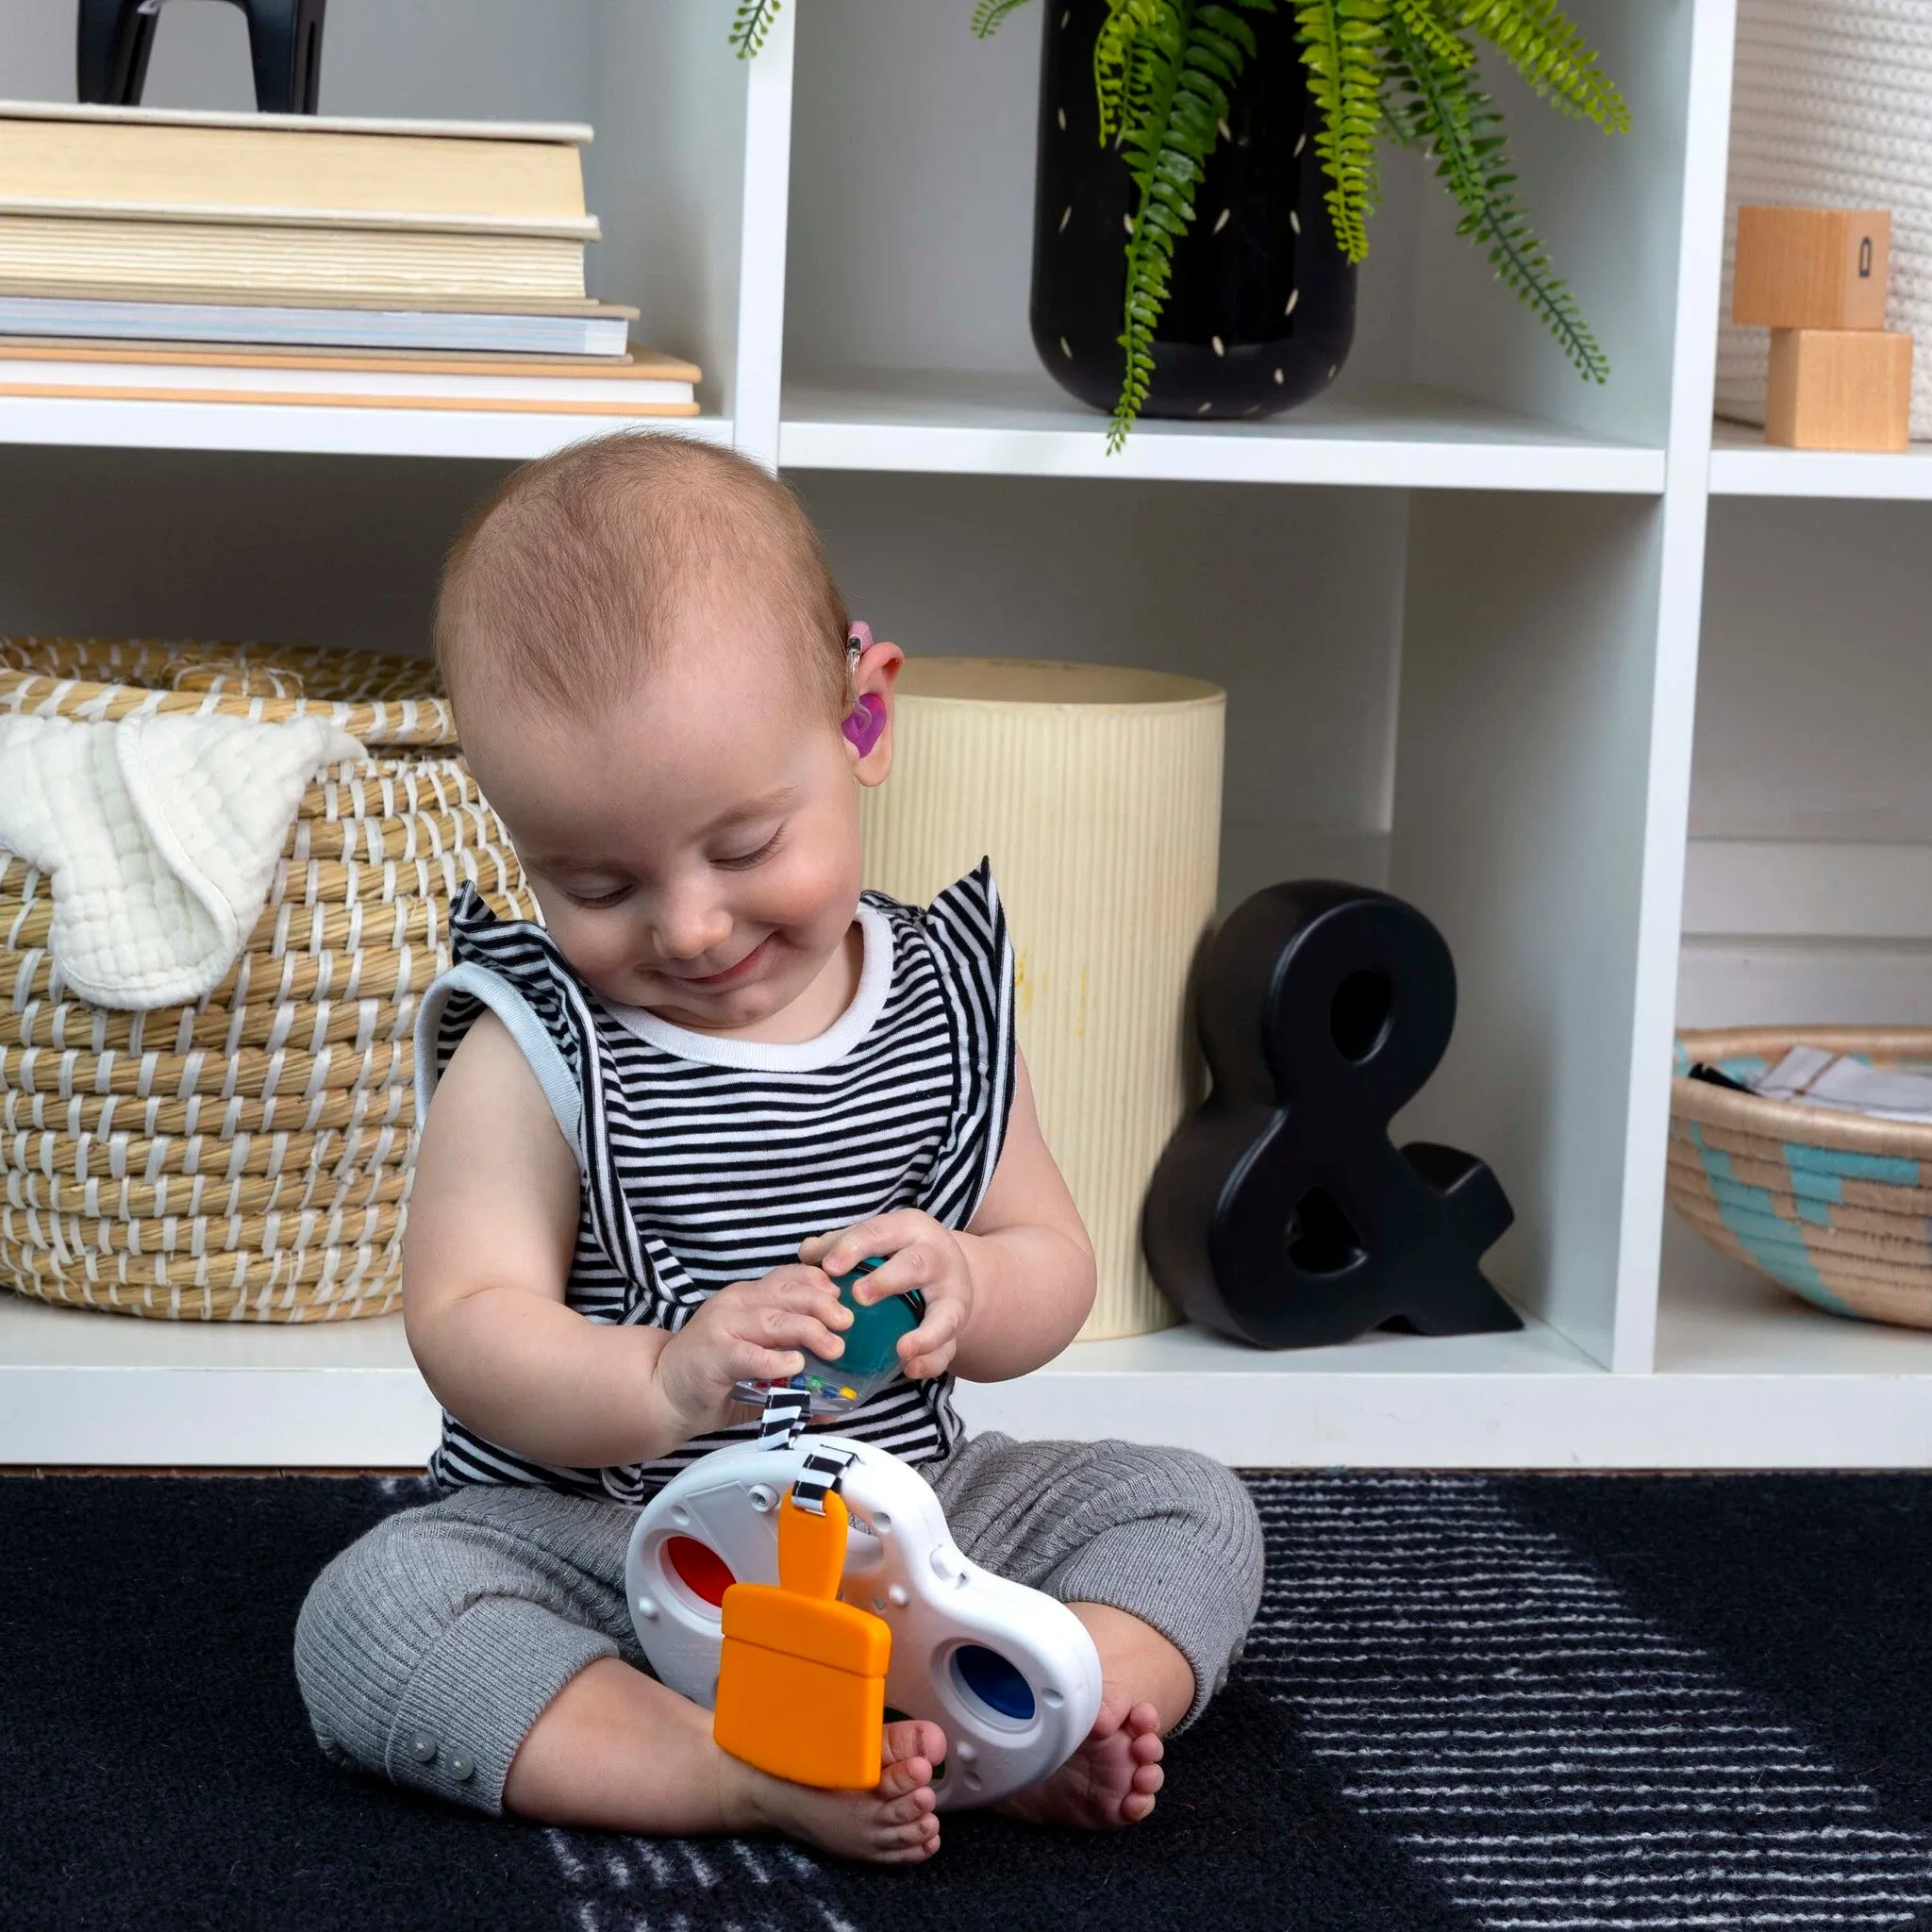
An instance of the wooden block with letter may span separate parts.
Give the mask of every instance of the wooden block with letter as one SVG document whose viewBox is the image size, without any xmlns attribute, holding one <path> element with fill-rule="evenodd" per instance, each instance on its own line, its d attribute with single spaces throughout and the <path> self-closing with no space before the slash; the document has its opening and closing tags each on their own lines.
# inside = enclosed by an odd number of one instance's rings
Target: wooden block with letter
<svg viewBox="0 0 1932 1932">
<path fill-rule="evenodd" d="M 1799 448 L 1859 451 L 1903 451 L 1908 444 L 1913 340 L 1909 335 L 1872 330 L 1790 329 L 1773 330 L 1765 432 L 1767 442 Z"/>
<path fill-rule="evenodd" d="M 1889 275 L 1890 215 L 1885 210 L 1848 210 L 1793 207 L 1743 207 L 1739 211 L 1732 320 L 1735 324 L 1784 329 L 1879 330 L 1884 327 Z"/>
</svg>

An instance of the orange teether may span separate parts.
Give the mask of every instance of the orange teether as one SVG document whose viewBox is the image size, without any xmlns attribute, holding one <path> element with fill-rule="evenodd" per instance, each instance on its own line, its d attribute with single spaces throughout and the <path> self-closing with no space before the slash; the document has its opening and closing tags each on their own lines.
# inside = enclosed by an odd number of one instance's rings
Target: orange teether
<svg viewBox="0 0 1932 1932">
<path fill-rule="evenodd" d="M 724 1591 L 722 1606 L 724 1639 L 714 1714 L 714 1739 L 724 1751 L 778 1777 L 824 1789 L 866 1789 L 877 1783 L 881 1768 L 885 1681 L 891 1650 L 891 1628 L 881 1618 L 836 1600 L 842 1574 L 848 1529 L 848 1510 L 836 1492 L 824 1496 L 823 1517 L 800 1509 L 789 1490 L 778 1511 L 779 1586 L 736 1583 Z"/>
</svg>

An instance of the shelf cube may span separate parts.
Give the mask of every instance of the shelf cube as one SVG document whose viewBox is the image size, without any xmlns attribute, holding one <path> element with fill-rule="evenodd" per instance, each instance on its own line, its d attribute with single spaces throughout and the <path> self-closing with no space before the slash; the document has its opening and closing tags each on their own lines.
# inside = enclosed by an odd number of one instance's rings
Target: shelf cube
<svg viewBox="0 0 1932 1932">
<path fill-rule="evenodd" d="M 1798 448 L 1860 451 L 1903 451 L 1908 444 L 1913 340 L 1908 334 L 1877 331 L 1783 328 L 1772 330 L 1765 432 L 1767 442 Z"/>
<path fill-rule="evenodd" d="M 1881 330 L 1884 325 L 1889 277 L 1890 213 L 1883 210 L 1847 210 L 1790 207 L 1743 207 L 1739 211 L 1732 321 L 1739 325 L 1810 330 Z"/>
</svg>

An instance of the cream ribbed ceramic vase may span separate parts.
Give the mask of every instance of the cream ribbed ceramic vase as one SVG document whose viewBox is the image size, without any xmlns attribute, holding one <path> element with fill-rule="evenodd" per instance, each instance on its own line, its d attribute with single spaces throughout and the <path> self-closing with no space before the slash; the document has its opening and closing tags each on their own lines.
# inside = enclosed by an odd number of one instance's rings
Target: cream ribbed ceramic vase
<svg viewBox="0 0 1932 1932">
<path fill-rule="evenodd" d="M 1197 679 L 1137 670 L 1002 659 L 913 658 L 905 665 L 894 709 L 894 768 L 884 786 L 861 794 L 867 884 L 922 905 L 990 854 L 1015 951 L 1017 1027 L 1045 1134 L 1094 1240 L 1099 1293 L 1082 1340 L 1150 1332 L 1179 1319 L 1154 1285 L 1140 1250 L 1139 1223 L 1146 1186 L 1168 1138 L 1200 1091 L 1186 991 L 1193 957 L 1213 918 L 1217 872 L 1225 693 Z"/>
</svg>

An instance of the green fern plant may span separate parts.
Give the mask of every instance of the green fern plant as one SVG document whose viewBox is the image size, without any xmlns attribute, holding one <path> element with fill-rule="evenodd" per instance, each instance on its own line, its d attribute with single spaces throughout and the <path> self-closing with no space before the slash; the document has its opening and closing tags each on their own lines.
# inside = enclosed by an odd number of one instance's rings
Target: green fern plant
<svg viewBox="0 0 1932 1932">
<path fill-rule="evenodd" d="M 1500 54 L 1541 97 L 1609 132 L 1628 130 L 1628 107 L 1554 0 L 1110 0 L 1093 52 L 1102 142 L 1120 139 L 1140 197 L 1129 236 L 1121 341 L 1126 357 L 1124 384 L 1109 425 L 1109 447 L 1118 450 L 1144 403 L 1153 373 L 1153 337 L 1167 298 L 1174 248 L 1195 218 L 1191 197 L 1227 119 L 1227 96 L 1257 50 L 1253 31 L 1240 15 L 1292 11 L 1301 58 L 1320 120 L 1313 142 L 1326 178 L 1324 199 L 1338 242 L 1350 261 L 1364 259 L 1377 192 L 1377 145 L 1384 138 L 1434 158 L 1437 175 L 1459 206 L 1457 232 L 1484 250 L 1497 275 L 1539 317 L 1586 380 L 1607 380 L 1608 361 L 1519 201 L 1501 115 L 1477 82 L 1479 42 Z M 972 27 L 984 38 L 1024 0 L 977 0 Z"/>
<path fill-rule="evenodd" d="M 736 8 L 730 32 L 731 43 L 741 59 L 752 58 L 761 49 L 779 10 L 780 0 L 741 0 Z"/>
<path fill-rule="evenodd" d="M 1479 43 L 1503 57 L 1542 99 L 1609 132 L 1628 131 L 1628 108 L 1556 0 L 1110 0 L 1092 52 L 1102 143 L 1118 142 L 1140 198 L 1128 230 L 1121 344 L 1125 354 L 1124 383 L 1109 424 L 1109 448 L 1118 451 L 1144 405 L 1154 372 L 1154 338 L 1170 289 L 1174 250 L 1196 217 L 1192 195 L 1227 122 L 1229 94 L 1258 50 L 1245 15 L 1292 13 L 1300 56 L 1320 120 L 1313 142 L 1326 179 L 1324 199 L 1336 239 L 1349 261 L 1364 259 L 1377 191 L 1377 147 L 1382 139 L 1434 158 L 1436 175 L 1461 209 L 1457 231 L 1484 251 L 1498 278 L 1536 313 L 1586 380 L 1606 381 L 1609 363 L 1521 205 L 1501 114 L 1477 82 Z M 747 0 L 738 8 L 732 37 L 741 55 L 757 52 L 779 0 Z M 1026 0 L 974 0 L 972 31 L 988 37 Z"/>
</svg>

